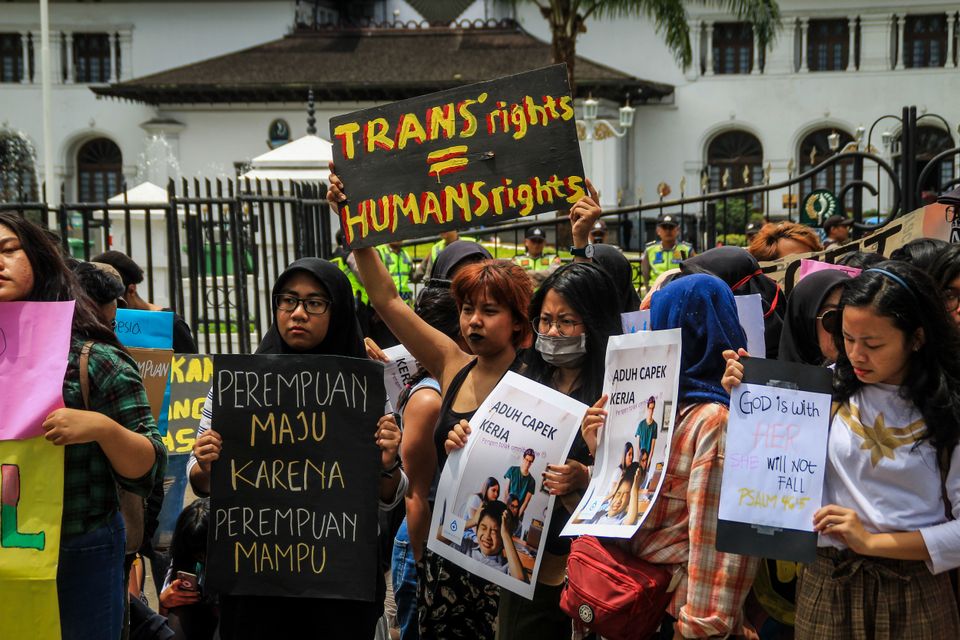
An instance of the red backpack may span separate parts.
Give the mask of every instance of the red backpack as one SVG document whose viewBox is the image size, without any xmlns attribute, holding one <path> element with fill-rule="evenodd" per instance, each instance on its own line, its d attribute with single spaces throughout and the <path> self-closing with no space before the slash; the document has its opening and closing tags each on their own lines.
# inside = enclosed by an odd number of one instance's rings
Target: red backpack
<svg viewBox="0 0 960 640">
<path fill-rule="evenodd" d="M 642 560 L 614 545 L 606 545 L 593 536 L 582 536 L 572 541 L 567 567 L 567 580 L 561 596 L 560 608 L 573 619 L 581 632 L 588 631 L 599 634 L 609 640 L 644 640 L 656 635 L 672 595 L 669 589 L 673 575 L 668 569 Z"/>
</svg>

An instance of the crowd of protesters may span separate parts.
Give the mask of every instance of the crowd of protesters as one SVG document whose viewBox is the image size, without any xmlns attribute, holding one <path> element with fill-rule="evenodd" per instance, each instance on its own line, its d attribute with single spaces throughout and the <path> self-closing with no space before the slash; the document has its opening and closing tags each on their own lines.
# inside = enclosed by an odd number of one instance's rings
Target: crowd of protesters
<svg viewBox="0 0 960 640">
<path fill-rule="evenodd" d="M 796 223 L 752 225 L 748 249 L 718 246 L 698 255 L 678 235 L 678 221 L 668 213 L 657 219 L 657 239 L 643 250 L 641 272 L 647 295 L 640 300 L 629 261 L 605 240 L 598 195 L 587 182 L 588 192 L 568 212 L 575 259 L 564 264 L 537 226 L 526 231 L 523 251 L 512 260 L 495 260 L 481 244 L 450 231 L 417 267 L 399 243 L 350 251 L 341 244 L 332 261 L 306 257 L 289 265 L 272 286 L 272 324 L 256 354 L 322 354 L 384 360 L 383 348 L 400 342 L 420 365 L 393 412 L 361 428 L 381 450 L 379 489 L 381 552 L 375 601 L 210 594 L 189 579 L 202 574 L 208 551 L 210 473 L 224 446 L 213 426 L 213 394 L 207 397 L 186 474 L 197 497 L 178 516 L 169 554 L 152 561 L 160 588 L 156 614 L 137 598 L 143 582 L 134 557 L 127 557 L 117 486 L 159 506 L 166 455 L 135 364 L 110 328 L 118 305 L 160 311 L 136 292 L 144 273 L 125 255 L 109 251 L 88 264 L 64 257 L 52 236 L 20 216 L 0 212 L 0 302 L 76 300 L 73 333 L 63 391 L 65 405 L 42 424 L 51 446 L 66 446 L 63 519 L 57 582 L 63 638 L 389 638 L 570 638 L 576 631 L 560 604 L 571 541 L 559 533 L 589 486 L 597 443 L 605 424 L 604 357 L 609 337 L 620 333 L 620 313 L 649 308 L 651 329 L 680 329 L 682 341 L 676 420 L 664 474 L 669 485 L 623 550 L 671 572 L 675 579 L 659 632 L 661 638 L 960 638 L 960 620 L 951 572 L 960 565 L 960 452 L 960 247 L 929 239 L 915 240 L 886 258 L 852 251 L 843 257 L 860 275 L 829 269 L 806 276 L 787 295 L 758 263 L 825 248 L 817 232 Z M 547 460 L 541 487 L 557 497 L 532 601 L 502 589 L 427 550 L 426 539 L 441 472 L 451 452 L 467 443 L 472 415 L 507 372 L 514 371 L 588 405 L 579 433 L 563 459 Z M 817 560 L 805 566 L 717 551 L 717 517 L 730 392 L 742 379 L 747 342 L 738 320 L 735 295 L 761 295 L 767 358 L 832 368 L 834 406 L 828 440 L 824 500 L 812 523 L 819 535 Z M 493 477 L 467 502 L 465 517 L 517 527 L 528 496 Z M 828 245 L 848 242 L 850 221 L 831 218 L 823 225 Z M 177 320 L 175 351 L 196 351 L 187 324 Z M 332 173 L 328 200 L 335 209 L 350 188 Z M 89 372 L 89 389 L 81 385 L 81 356 Z M 634 466 L 632 445 L 622 465 Z M 411 282 L 424 283 L 414 297 Z"/>
</svg>

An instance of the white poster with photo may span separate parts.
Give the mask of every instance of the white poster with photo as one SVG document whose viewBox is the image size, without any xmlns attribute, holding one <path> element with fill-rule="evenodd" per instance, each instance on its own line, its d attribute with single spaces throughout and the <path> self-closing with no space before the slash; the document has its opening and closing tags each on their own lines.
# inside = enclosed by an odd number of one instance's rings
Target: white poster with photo
<svg viewBox="0 0 960 640">
<path fill-rule="evenodd" d="M 418 370 L 419 365 L 403 345 L 398 345 L 383 350 L 385 355 L 389 358 L 389 362 L 385 363 L 384 374 L 384 381 L 388 400 L 392 408 L 399 407 L 399 396 Z"/>
<path fill-rule="evenodd" d="M 675 417 L 681 346 L 680 329 L 650 331 L 611 337 L 607 347 L 603 393 L 608 396 L 606 422 L 600 433 L 593 476 L 587 491 L 562 532 L 565 536 L 582 535 L 621 538 L 631 537 L 642 524 L 659 494 L 669 454 Z"/>
<path fill-rule="evenodd" d="M 541 478 L 547 464 L 563 464 L 588 407 L 568 396 L 509 371 L 477 410 L 471 422 L 471 433 L 463 450 L 452 452 L 440 477 L 428 542 L 429 549 L 470 572 L 514 593 L 532 599 L 555 500 L 543 487 Z"/>
<path fill-rule="evenodd" d="M 621 313 L 621 322 L 622 332 L 625 334 L 637 333 L 639 331 L 646 331 L 650 330 L 650 309 L 645 309 L 632 312 Z"/>
</svg>

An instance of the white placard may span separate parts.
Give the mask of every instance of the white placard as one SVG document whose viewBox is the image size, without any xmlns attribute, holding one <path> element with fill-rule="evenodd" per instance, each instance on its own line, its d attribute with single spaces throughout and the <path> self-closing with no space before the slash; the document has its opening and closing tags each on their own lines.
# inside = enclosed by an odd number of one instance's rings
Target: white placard
<svg viewBox="0 0 960 640">
<path fill-rule="evenodd" d="M 402 345 L 397 345 L 383 350 L 390 361 L 385 363 L 384 374 L 384 381 L 388 400 L 391 407 L 395 408 L 399 406 L 399 396 L 419 368 L 419 364 L 413 358 L 407 349 Z"/>
<path fill-rule="evenodd" d="M 761 296 L 759 294 L 734 296 L 737 306 L 739 323 L 744 331 L 747 341 L 747 350 L 752 357 L 766 358 L 765 331 Z"/>
<path fill-rule="evenodd" d="M 556 498 L 543 489 L 541 478 L 547 464 L 563 464 L 576 435 L 587 406 L 567 396 L 513 372 L 508 372 L 480 406 L 470 422 L 472 431 L 465 448 L 450 455 L 441 473 L 428 539 L 429 549 L 474 574 L 522 596 L 532 599 Z M 490 515 L 500 513 L 499 521 Z"/>
<path fill-rule="evenodd" d="M 829 394 L 744 383 L 734 389 L 731 397 L 719 510 L 719 519 L 749 524 L 813 532 L 813 514 L 821 505 L 831 398 Z"/>
<path fill-rule="evenodd" d="M 640 331 L 646 331 L 650 330 L 650 309 L 644 309 L 632 312 L 621 313 L 621 323 L 623 334 L 629 334 L 636 333 Z"/>
<path fill-rule="evenodd" d="M 588 535 L 623 538 L 632 536 L 641 525 L 659 495 L 669 454 L 675 418 L 681 348 L 680 328 L 662 331 L 645 331 L 610 338 L 607 347 L 603 392 L 608 398 L 606 424 L 600 431 L 593 477 L 584 497 L 563 530 L 562 535 Z"/>
</svg>

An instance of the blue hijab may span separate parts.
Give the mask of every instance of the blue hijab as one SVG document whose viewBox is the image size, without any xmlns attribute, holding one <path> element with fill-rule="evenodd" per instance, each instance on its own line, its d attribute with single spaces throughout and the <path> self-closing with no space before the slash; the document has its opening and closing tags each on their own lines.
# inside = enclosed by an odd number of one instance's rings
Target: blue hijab
<svg viewBox="0 0 960 640">
<path fill-rule="evenodd" d="M 746 347 L 746 339 L 739 322 L 736 304 L 729 286 L 717 277 L 703 274 L 695 274 L 676 279 L 653 296 L 651 304 L 651 326 L 653 330 L 680 328 L 682 332 L 681 360 L 679 382 L 679 401 L 685 403 L 729 403 L 729 397 L 720 384 L 726 363 L 721 355 L 724 350 Z"/>
</svg>

